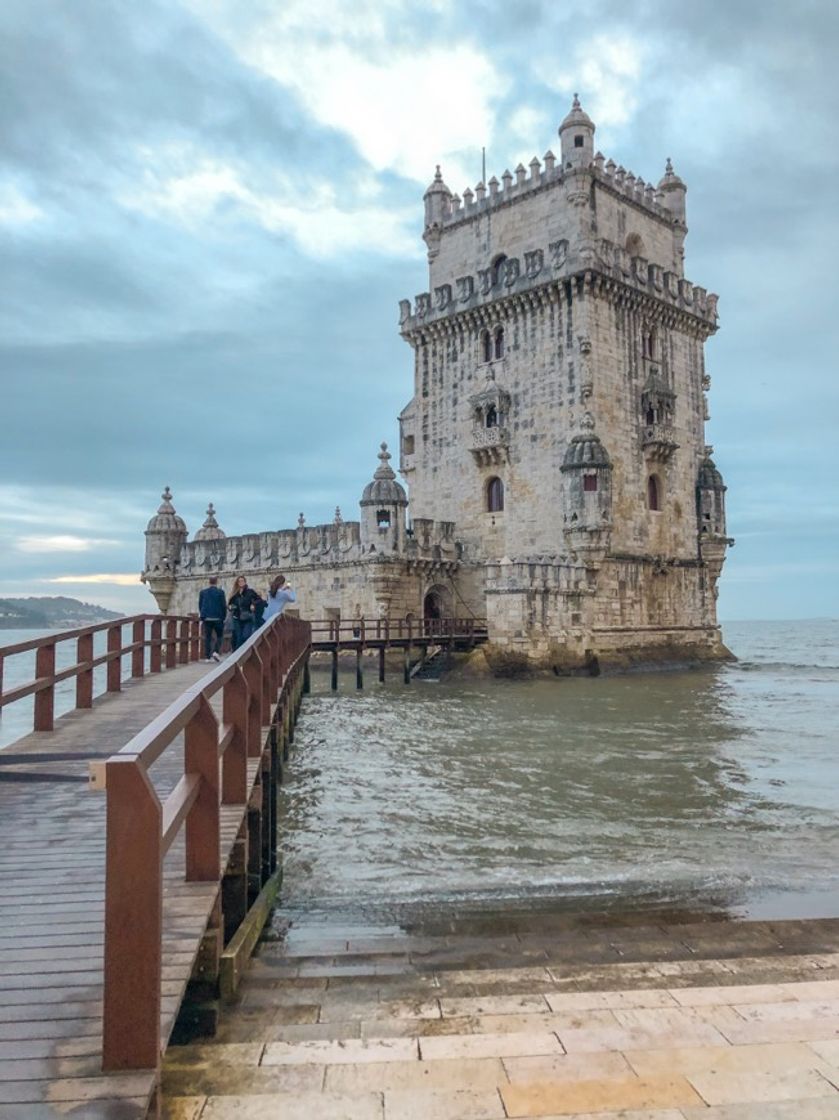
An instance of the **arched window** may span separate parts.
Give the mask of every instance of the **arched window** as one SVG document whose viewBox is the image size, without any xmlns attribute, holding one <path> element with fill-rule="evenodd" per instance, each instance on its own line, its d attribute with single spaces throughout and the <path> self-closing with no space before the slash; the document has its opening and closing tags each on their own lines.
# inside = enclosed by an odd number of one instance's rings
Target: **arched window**
<svg viewBox="0 0 839 1120">
<path fill-rule="evenodd" d="M 492 262 L 492 285 L 497 286 L 502 282 L 504 273 L 504 265 L 507 259 L 506 255 L 501 254 Z"/>
<path fill-rule="evenodd" d="M 488 362 L 492 360 L 493 356 L 493 341 L 489 330 L 482 331 L 481 339 L 481 343 L 483 359 L 484 362 Z"/>
<path fill-rule="evenodd" d="M 504 327 L 499 327 L 495 330 L 494 341 L 494 355 L 496 359 L 502 358 L 504 353 Z"/>
<path fill-rule="evenodd" d="M 504 508 L 504 489 L 502 480 L 497 477 L 493 477 L 488 480 L 486 487 L 486 504 L 488 512 L 501 512 Z"/>
<path fill-rule="evenodd" d="M 657 476 L 653 474 L 648 477 L 647 484 L 647 500 L 648 508 L 653 511 L 659 511 L 661 508 L 661 489 L 660 482 Z"/>
<path fill-rule="evenodd" d="M 646 411 L 645 418 L 647 424 L 651 425 L 656 422 L 656 418 L 655 409 L 651 406 L 649 406 Z"/>
<path fill-rule="evenodd" d="M 485 417 L 485 428 L 493 428 L 498 426 L 498 417 L 496 408 L 494 406 L 490 405 L 487 409 Z"/>
</svg>

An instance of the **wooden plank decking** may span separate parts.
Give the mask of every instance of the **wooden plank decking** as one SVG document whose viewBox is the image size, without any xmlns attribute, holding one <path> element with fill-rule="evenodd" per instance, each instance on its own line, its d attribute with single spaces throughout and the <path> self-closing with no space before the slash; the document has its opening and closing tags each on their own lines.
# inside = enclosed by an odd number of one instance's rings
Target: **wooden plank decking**
<svg viewBox="0 0 839 1120">
<path fill-rule="evenodd" d="M 103 696 L 89 712 L 74 711 L 57 721 L 54 733 L 34 733 L 12 745 L 11 753 L 32 756 L 32 760 L 0 768 L 0 1120 L 39 1120 L 61 1116 L 83 1116 L 92 1120 L 138 1120 L 145 1115 L 154 1086 L 153 1072 L 106 1074 L 101 1073 L 105 840 L 105 796 L 87 788 L 88 760 L 108 758 L 211 667 L 192 663 L 153 677 L 124 682 L 122 693 Z M 162 1011 L 162 1038 L 167 1042 L 208 921 L 219 891 L 218 883 L 185 883 L 182 838 L 167 856 L 165 867 Z M 150 771 L 159 796 L 163 799 L 183 773 L 182 741 L 177 741 Z M 244 814 L 245 806 L 222 806 L 221 863 L 225 867 Z M 258 762 L 249 765 L 250 786 L 255 780 Z"/>
</svg>

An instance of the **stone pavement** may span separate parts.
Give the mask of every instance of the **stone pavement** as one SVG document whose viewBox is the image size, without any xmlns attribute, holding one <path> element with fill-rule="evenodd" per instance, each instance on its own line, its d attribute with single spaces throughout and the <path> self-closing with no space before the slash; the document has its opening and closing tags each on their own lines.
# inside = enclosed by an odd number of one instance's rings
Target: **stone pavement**
<svg viewBox="0 0 839 1120">
<path fill-rule="evenodd" d="M 648 916 L 623 925 L 578 923 L 559 928 L 536 917 L 525 926 L 472 935 L 456 928 L 404 933 L 397 929 L 309 927 L 263 945 L 216 1039 L 168 1050 L 164 1075 L 165 1114 L 171 1120 L 489 1120 L 506 1116 L 603 1120 L 839 1120 L 839 921 L 736 922 L 706 921 L 658 922 Z"/>
</svg>

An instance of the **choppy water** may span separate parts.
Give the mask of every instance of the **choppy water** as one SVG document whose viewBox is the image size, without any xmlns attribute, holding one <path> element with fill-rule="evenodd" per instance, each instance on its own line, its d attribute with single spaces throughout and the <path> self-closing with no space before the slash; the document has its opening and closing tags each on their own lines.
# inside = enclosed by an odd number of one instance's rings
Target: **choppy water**
<svg viewBox="0 0 839 1120">
<path fill-rule="evenodd" d="M 750 913 L 839 913 L 839 800 L 836 759 L 839 734 L 839 621 L 729 624 L 725 639 L 740 659 L 736 664 L 685 672 L 613 677 L 402 685 L 398 677 L 382 688 L 369 673 L 366 691 L 356 694 L 349 673 L 335 695 L 322 676 L 304 707 L 288 784 L 284 787 L 284 912 L 299 915 L 392 916 L 412 907 L 542 904 L 715 906 Z"/>
</svg>

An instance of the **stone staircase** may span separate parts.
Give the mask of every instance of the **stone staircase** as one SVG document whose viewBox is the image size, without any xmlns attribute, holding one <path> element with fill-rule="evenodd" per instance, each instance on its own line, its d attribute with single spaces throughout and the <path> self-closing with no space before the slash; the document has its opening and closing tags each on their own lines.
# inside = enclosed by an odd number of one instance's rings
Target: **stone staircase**
<svg viewBox="0 0 839 1120">
<path fill-rule="evenodd" d="M 174 1120 L 487 1120 L 504 1117 L 648 1120 L 825 1120 L 839 1115 L 839 921 L 740 922 L 643 917 L 627 922 L 569 920 L 538 914 L 424 922 L 417 928 L 309 924 L 263 942 L 215 1039 L 169 1049 L 164 1068 L 164 1115 Z"/>
</svg>

